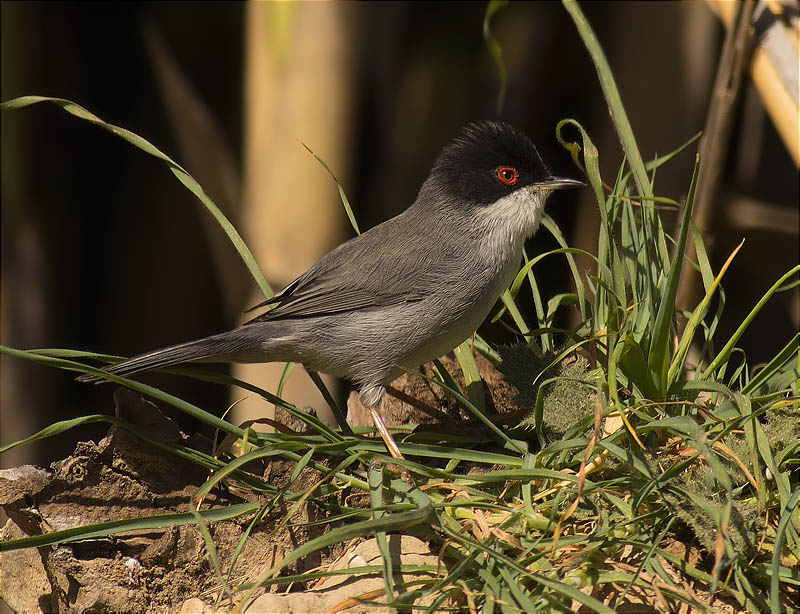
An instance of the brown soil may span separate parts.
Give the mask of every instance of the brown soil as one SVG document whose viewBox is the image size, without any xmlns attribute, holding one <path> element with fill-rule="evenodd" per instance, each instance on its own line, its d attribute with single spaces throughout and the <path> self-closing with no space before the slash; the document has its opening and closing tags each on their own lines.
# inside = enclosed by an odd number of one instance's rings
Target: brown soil
<svg viewBox="0 0 800 614">
<path fill-rule="evenodd" d="M 220 586 L 201 534 L 195 523 L 168 528 L 122 533 L 107 537 L 33 549 L 2 552 L 2 597 L 14 611 L 73 612 L 175 611 L 190 597 L 203 597 L 211 604 L 220 593 Z M 208 477 L 207 471 L 113 426 L 99 443 L 80 442 L 71 456 L 44 469 L 26 466 L 0 472 L 0 502 L 9 519 L 2 532 L 2 541 L 108 521 L 190 511 L 196 490 Z M 305 524 L 325 517 L 316 506 L 303 505 L 282 530 L 273 531 L 288 510 L 279 509 L 253 529 L 235 563 L 231 577 L 252 579 L 262 574 L 289 551 L 326 531 L 326 525 Z M 229 568 L 233 554 L 252 516 L 208 524 L 223 574 Z M 203 499 L 201 510 L 258 499 L 250 491 L 239 488 L 235 493 L 224 484 Z M 247 467 L 279 487 L 289 478 L 295 465 L 275 459 L 262 467 Z M 290 570 L 300 573 L 332 560 L 339 552 L 336 548 L 309 556 Z M 319 472 L 306 468 L 292 487 L 299 493 L 309 489 L 321 478 Z M 181 434 L 182 443 L 210 451 L 210 445 L 199 438 L 190 439 Z M 140 405 L 154 411 L 148 402 Z"/>
<path fill-rule="evenodd" d="M 223 610 L 230 609 L 200 530 L 194 522 L 169 528 L 135 531 L 57 545 L 0 552 L 2 599 L 13 611 L 68 612 L 170 611 L 200 611 L 216 603 Z M 79 442 L 70 457 L 52 464 L 48 469 L 26 466 L 0 472 L 0 505 L 9 517 L 0 537 L 1 542 L 97 523 L 190 511 L 196 490 L 210 477 L 207 470 L 145 441 L 114 425 L 100 442 Z M 230 576 L 236 583 L 257 579 L 293 549 L 336 525 L 312 522 L 325 519 L 325 511 L 313 504 L 303 504 L 289 521 L 276 530 L 288 510 L 282 507 L 263 519 L 248 535 Z M 384 413 L 388 425 L 415 423 L 437 430 L 468 429 L 463 416 L 439 388 L 417 377 L 403 376 L 393 386 L 433 409 L 433 416 L 389 396 Z M 188 437 L 152 403 L 121 388 L 115 395 L 117 414 L 166 440 L 211 454 L 212 443 L 198 436 Z M 223 575 L 228 571 L 235 550 L 254 515 L 208 524 Z M 491 412 L 496 407 L 511 407 L 514 391 L 486 360 L 478 359 L 487 384 L 486 405 Z M 251 490 L 225 481 L 202 500 L 201 510 L 258 500 Z M 246 469 L 280 488 L 288 483 L 295 464 L 274 459 Z M 300 573 L 332 564 L 345 553 L 341 544 L 314 553 L 289 568 L 288 573 Z M 323 477 L 318 471 L 306 468 L 290 490 L 300 493 L 307 491 Z M 425 544 L 404 544 L 403 557 L 424 557 Z M 284 611 L 304 611 L 302 603 L 281 603 Z M 281 418 L 292 428 L 301 428 L 303 424 L 287 415 Z M 351 420 L 358 425 L 358 404 L 351 403 Z M 352 595 L 366 592 L 364 585 L 349 586 Z M 343 595 L 330 589 L 333 607 Z M 352 493 L 345 489 L 337 495 L 343 499 Z M 352 543 L 350 549 L 370 546 Z"/>
</svg>

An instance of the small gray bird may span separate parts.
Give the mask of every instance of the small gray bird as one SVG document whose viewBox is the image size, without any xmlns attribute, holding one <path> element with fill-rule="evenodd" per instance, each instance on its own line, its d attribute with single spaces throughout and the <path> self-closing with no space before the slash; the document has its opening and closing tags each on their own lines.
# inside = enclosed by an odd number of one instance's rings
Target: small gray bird
<svg viewBox="0 0 800 614">
<path fill-rule="evenodd" d="M 346 378 L 355 384 L 393 458 L 403 457 L 378 412 L 385 394 L 385 385 L 403 372 L 446 354 L 472 335 L 518 271 L 524 241 L 538 230 L 546 198 L 554 190 L 585 185 L 580 181 L 552 176 L 528 137 L 504 121 L 483 121 L 466 126 L 441 152 L 412 205 L 402 213 L 337 247 L 277 294 L 252 309 L 270 306 L 269 310 L 234 330 L 142 354 L 105 368 L 111 374 L 126 375 L 188 362 L 297 362 L 312 370 Z M 99 377 L 81 376 L 80 381 L 102 381 Z"/>
</svg>

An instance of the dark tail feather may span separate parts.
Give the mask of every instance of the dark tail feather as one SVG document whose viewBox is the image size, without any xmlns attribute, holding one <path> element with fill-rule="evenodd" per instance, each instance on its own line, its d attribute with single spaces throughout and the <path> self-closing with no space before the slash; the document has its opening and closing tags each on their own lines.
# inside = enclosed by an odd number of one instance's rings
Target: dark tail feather
<svg viewBox="0 0 800 614">
<path fill-rule="evenodd" d="M 260 340 L 253 335 L 253 329 L 245 330 L 240 328 L 223 333 L 192 341 L 186 342 L 135 356 L 104 368 L 105 372 L 125 376 L 144 371 L 152 370 L 194 361 L 208 361 L 213 362 L 214 358 L 233 360 L 236 354 L 257 351 Z M 81 382 L 101 383 L 105 381 L 102 377 L 88 374 L 84 374 L 75 379 Z"/>
</svg>

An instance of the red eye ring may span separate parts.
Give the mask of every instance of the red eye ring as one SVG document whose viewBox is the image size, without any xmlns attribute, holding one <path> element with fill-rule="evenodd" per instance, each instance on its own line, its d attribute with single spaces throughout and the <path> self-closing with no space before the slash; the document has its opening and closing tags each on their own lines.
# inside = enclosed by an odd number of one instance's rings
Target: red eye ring
<svg viewBox="0 0 800 614">
<path fill-rule="evenodd" d="M 495 171 L 496 176 L 498 180 L 502 182 L 503 184 L 511 186 L 516 184 L 519 179 L 519 173 L 515 168 L 511 167 L 498 167 Z"/>
</svg>

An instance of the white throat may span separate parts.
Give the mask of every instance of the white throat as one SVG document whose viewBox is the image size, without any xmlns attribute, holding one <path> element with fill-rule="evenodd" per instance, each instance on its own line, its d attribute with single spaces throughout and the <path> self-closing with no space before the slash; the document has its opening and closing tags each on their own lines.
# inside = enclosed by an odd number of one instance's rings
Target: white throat
<svg viewBox="0 0 800 614">
<path fill-rule="evenodd" d="M 493 204 L 477 209 L 474 220 L 482 226 L 485 238 L 481 249 L 487 251 L 486 256 L 490 254 L 505 254 L 518 266 L 524 241 L 535 234 L 540 224 L 545 202 L 551 191 L 537 186 L 527 186 L 501 198 Z"/>
</svg>

